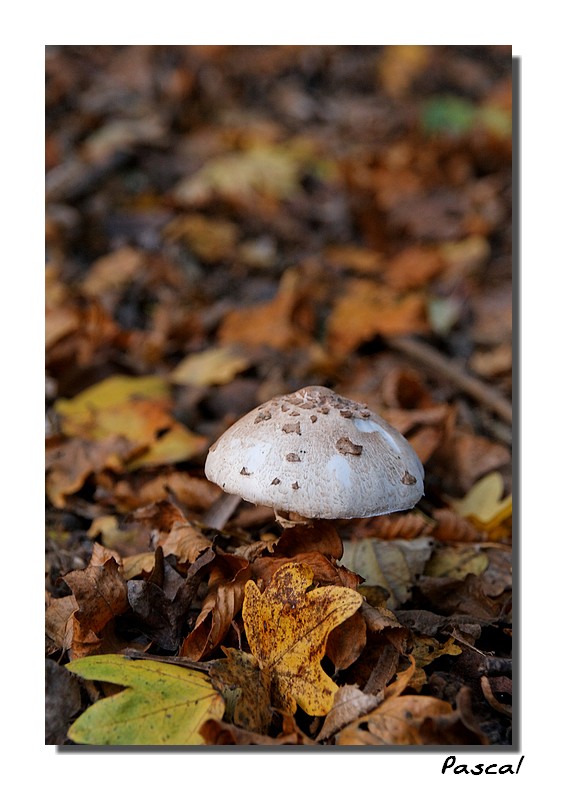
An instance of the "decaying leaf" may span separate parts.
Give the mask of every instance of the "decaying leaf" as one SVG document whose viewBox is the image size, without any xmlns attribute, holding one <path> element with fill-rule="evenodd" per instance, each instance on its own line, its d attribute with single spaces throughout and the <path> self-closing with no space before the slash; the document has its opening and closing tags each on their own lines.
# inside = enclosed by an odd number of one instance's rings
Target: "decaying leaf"
<svg viewBox="0 0 567 800">
<path fill-rule="evenodd" d="M 314 575 L 306 565 L 291 563 L 283 566 L 276 572 L 263 594 L 251 580 L 246 585 L 242 615 L 250 648 L 261 669 L 269 674 L 274 706 L 293 713 L 298 705 L 311 715 L 324 715 L 330 710 L 338 687 L 323 670 L 320 663 L 325 651 L 326 641 L 331 630 L 355 612 L 363 598 L 354 590 L 329 585 L 308 591 Z"/>
<path fill-rule="evenodd" d="M 363 576 L 367 586 L 381 586 L 389 592 L 388 608 L 395 608 L 405 602 L 409 597 L 417 575 L 422 574 L 433 548 L 433 540 L 424 537 L 416 540 L 383 541 L 369 538 L 344 542 L 344 553 L 341 563 L 350 570 Z"/>
<path fill-rule="evenodd" d="M 326 740 L 362 715 L 370 712 L 382 701 L 382 697 L 362 692 L 357 686 L 347 685 L 339 688 L 335 696 L 333 707 L 331 708 L 317 737 L 317 741 Z"/>
<path fill-rule="evenodd" d="M 415 660 L 411 658 L 411 666 L 398 675 L 397 681 L 386 688 L 385 698 L 372 713 L 361 717 L 341 731 L 337 737 L 337 745 L 401 745 L 486 744 L 486 738 L 470 718 L 467 703 L 464 698 L 457 702 L 457 710 L 449 702 L 432 697 L 403 693 L 413 680 L 416 668 Z"/>
<path fill-rule="evenodd" d="M 180 654 L 197 661 L 211 654 L 223 641 L 235 616 L 241 610 L 245 585 L 250 576 L 250 566 L 247 560 L 230 554 L 215 552 L 210 567 L 208 589 L 193 629 L 181 645 Z M 206 557 L 209 551 L 205 551 L 200 558 Z M 192 576 L 192 570 L 189 570 L 188 577 Z M 192 569 L 199 565 L 197 560 Z"/>
<path fill-rule="evenodd" d="M 268 675 L 260 670 L 254 657 L 247 653 L 230 648 L 222 648 L 226 658 L 217 660 L 211 663 L 209 674 L 213 684 L 223 697 L 226 705 L 225 718 L 241 728 L 263 734 L 267 732 L 272 716 Z"/>
<path fill-rule="evenodd" d="M 98 745 L 196 745 L 204 743 L 198 729 L 208 718 L 221 719 L 224 712 L 224 702 L 202 673 L 172 664 L 143 660 L 131 660 L 120 655 L 105 655 L 77 660 L 66 666 L 70 671 L 84 679 L 102 681 L 126 687 L 123 691 L 98 701 L 87 709 L 73 724 L 67 734 L 76 743 Z"/>
<path fill-rule="evenodd" d="M 128 610 L 127 586 L 112 552 L 95 543 L 91 561 L 85 569 L 72 571 L 64 576 L 64 580 L 71 590 L 78 608 L 72 612 L 73 631 L 70 654 L 72 658 L 78 658 L 98 652 L 104 647 L 105 639 L 113 632 L 107 628 L 116 617 Z"/>
</svg>

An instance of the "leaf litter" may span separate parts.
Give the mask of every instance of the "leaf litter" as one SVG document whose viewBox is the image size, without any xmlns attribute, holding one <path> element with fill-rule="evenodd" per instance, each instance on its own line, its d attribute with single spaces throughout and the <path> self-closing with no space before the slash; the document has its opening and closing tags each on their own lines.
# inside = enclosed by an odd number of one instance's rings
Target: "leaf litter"
<svg viewBox="0 0 567 800">
<path fill-rule="evenodd" d="M 46 57 L 47 250 L 46 289 L 46 739 L 47 743 L 343 746 L 511 744 L 512 740 L 512 486 L 511 53 L 501 46 L 274 47 L 51 46 Z M 425 466 L 426 495 L 414 510 L 380 517 L 279 528 L 272 511 L 235 500 L 223 510 L 222 492 L 203 477 L 206 450 L 239 416 L 271 397 L 311 384 L 325 384 L 379 412 L 409 439 Z"/>
</svg>

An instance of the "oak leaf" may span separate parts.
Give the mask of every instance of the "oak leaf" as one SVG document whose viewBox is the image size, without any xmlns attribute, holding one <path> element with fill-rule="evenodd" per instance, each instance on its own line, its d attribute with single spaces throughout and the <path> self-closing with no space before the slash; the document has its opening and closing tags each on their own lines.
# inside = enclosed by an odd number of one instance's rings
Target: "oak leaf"
<svg viewBox="0 0 567 800">
<path fill-rule="evenodd" d="M 362 596 L 352 589 L 334 586 L 319 587 L 308 591 L 314 575 L 307 565 L 292 562 L 284 565 L 275 574 L 263 594 L 252 580 L 246 584 L 242 615 L 250 649 L 260 668 L 270 676 L 272 700 L 275 707 L 294 714 L 298 704 L 306 713 L 316 716 L 327 714 L 332 706 L 338 687 L 322 668 L 321 663 L 330 631 L 354 613 L 362 602 Z"/>
<path fill-rule="evenodd" d="M 73 724 L 67 733 L 70 739 L 81 744 L 104 745 L 189 745 L 204 744 L 198 728 L 208 719 L 221 719 L 224 712 L 224 701 L 215 691 L 206 677 L 198 672 L 172 664 L 142 660 L 134 661 L 120 655 L 90 656 L 68 664 L 66 669 L 88 680 L 97 680 L 127 687 L 125 690 L 97 702 L 88 708 Z"/>
</svg>

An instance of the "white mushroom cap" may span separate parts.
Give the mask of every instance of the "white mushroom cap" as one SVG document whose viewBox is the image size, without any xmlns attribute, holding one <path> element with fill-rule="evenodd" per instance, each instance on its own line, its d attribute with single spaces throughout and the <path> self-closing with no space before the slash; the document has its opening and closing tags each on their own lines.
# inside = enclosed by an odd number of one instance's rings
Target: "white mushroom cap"
<svg viewBox="0 0 567 800">
<path fill-rule="evenodd" d="M 292 512 L 307 518 L 342 519 L 374 516 L 412 508 L 423 495 L 423 467 L 412 447 L 399 432 L 366 406 L 338 395 L 325 387 L 309 386 L 292 394 L 276 397 L 252 410 L 233 425 L 211 446 L 205 465 L 205 476 L 229 494 L 237 495 L 254 504 L 273 507 L 277 511 Z"/>
</svg>

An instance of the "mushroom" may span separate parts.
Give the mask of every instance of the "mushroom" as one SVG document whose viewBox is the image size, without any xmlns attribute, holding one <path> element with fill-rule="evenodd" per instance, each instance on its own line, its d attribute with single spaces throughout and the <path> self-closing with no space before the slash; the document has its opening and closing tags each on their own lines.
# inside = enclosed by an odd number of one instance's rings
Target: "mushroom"
<svg viewBox="0 0 567 800">
<path fill-rule="evenodd" d="M 226 492 L 258 505 L 272 506 L 279 523 L 285 526 L 316 519 L 346 519 L 376 516 L 412 508 L 423 495 L 423 467 L 411 445 L 399 432 L 365 405 L 341 396 L 323 386 L 308 386 L 294 393 L 276 397 L 252 410 L 231 426 L 210 448 L 205 465 L 205 475 Z"/>
</svg>

